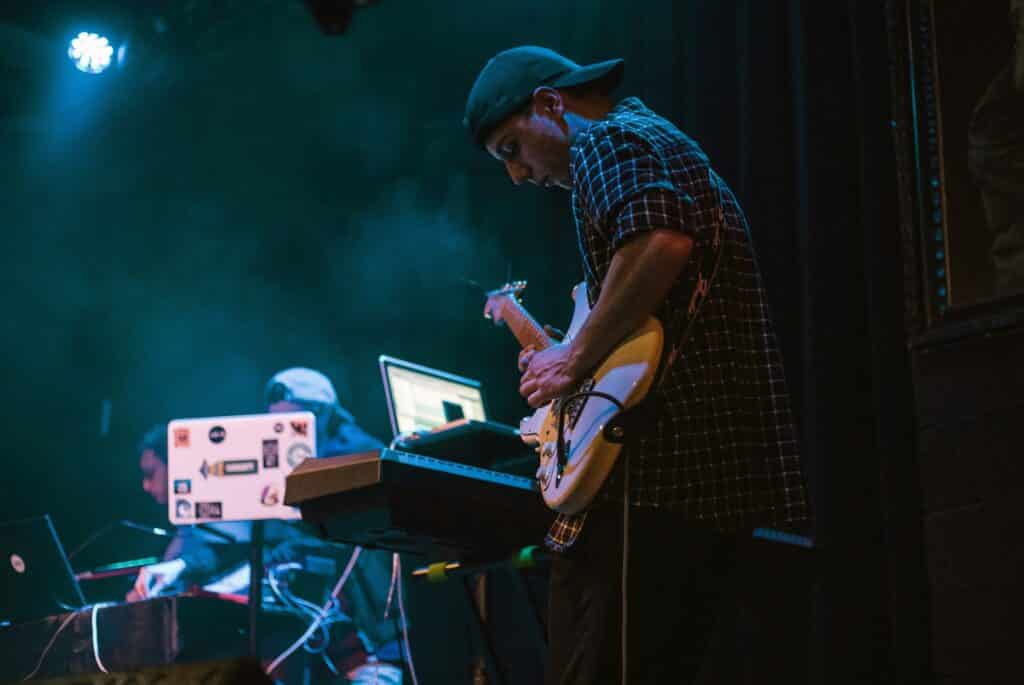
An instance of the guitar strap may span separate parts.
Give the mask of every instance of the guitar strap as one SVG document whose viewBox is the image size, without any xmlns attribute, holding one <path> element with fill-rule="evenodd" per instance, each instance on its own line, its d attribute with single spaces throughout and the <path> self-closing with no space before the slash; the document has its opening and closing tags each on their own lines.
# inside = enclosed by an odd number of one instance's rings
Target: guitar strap
<svg viewBox="0 0 1024 685">
<path fill-rule="evenodd" d="M 651 425 L 656 414 L 656 391 L 671 367 L 679 360 L 690 333 L 717 278 L 724 250 L 725 224 L 724 198 L 716 175 L 709 169 L 709 181 L 714 187 L 718 196 L 715 218 L 710 236 L 706 241 L 697 266 L 695 283 L 687 308 L 682 311 L 671 312 L 669 320 L 663 321 L 666 341 L 652 388 L 639 403 L 615 416 L 606 427 L 603 437 L 614 442 L 626 442 L 634 433 L 642 432 L 644 427 Z M 617 438 L 612 437 L 615 433 L 619 434 Z"/>
<path fill-rule="evenodd" d="M 725 224 L 725 215 L 723 197 L 717 178 L 712 176 L 709 169 L 709 179 L 716 189 L 719 201 L 716 208 L 716 215 L 710 238 L 704 246 L 697 269 L 696 280 L 687 309 L 683 312 L 676 312 L 670 321 L 666 322 L 666 338 L 675 342 L 670 346 L 666 346 L 669 351 L 656 380 L 660 384 L 664 373 L 676 362 L 689 336 L 692 326 L 696 320 L 717 278 L 723 251 Z"/>
</svg>

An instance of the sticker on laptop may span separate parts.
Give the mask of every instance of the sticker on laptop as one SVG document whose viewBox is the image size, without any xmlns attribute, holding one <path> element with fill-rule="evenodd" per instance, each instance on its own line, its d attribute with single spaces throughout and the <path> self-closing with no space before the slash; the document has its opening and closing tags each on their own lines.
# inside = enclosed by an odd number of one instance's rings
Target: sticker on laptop
<svg viewBox="0 0 1024 685">
<path fill-rule="evenodd" d="M 191 492 L 191 479 L 176 479 L 173 483 L 173 490 L 175 495 L 190 494 Z"/>
<path fill-rule="evenodd" d="M 280 491 L 280 487 L 276 484 L 266 484 L 261 491 L 260 501 L 262 505 L 270 507 L 279 504 L 281 500 Z"/>
<path fill-rule="evenodd" d="M 12 567 L 15 572 L 20 574 L 24 573 L 26 569 L 26 565 L 24 559 L 20 555 L 16 554 L 12 554 L 10 557 L 10 562 Z"/>
<path fill-rule="evenodd" d="M 222 518 L 222 503 L 219 501 L 215 501 L 211 502 L 196 502 L 194 506 L 195 512 L 195 517 L 199 519 L 206 518 L 214 518 L 218 519 Z"/>
<path fill-rule="evenodd" d="M 209 441 L 216 444 L 223 442 L 226 436 L 226 431 L 223 427 L 218 425 L 211 428 L 209 432 Z"/>
<path fill-rule="evenodd" d="M 173 443 L 175 448 L 186 448 L 190 447 L 190 429 L 186 428 L 175 428 L 173 431 Z"/>
<path fill-rule="evenodd" d="M 286 459 L 289 466 L 294 467 L 306 459 L 313 456 L 311 448 L 307 445 L 303 443 L 295 443 L 289 448 Z"/>
<path fill-rule="evenodd" d="M 204 479 L 211 477 L 224 477 L 256 474 L 260 468 L 257 459 L 246 459 L 222 460 L 209 463 L 204 459 L 199 470 Z"/>
<path fill-rule="evenodd" d="M 308 436 L 308 422 L 304 420 L 292 420 L 290 424 L 292 431 L 292 435 L 305 437 Z"/>
<path fill-rule="evenodd" d="M 262 454 L 263 468 L 267 469 L 272 468 L 277 468 L 279 465 L 279 441 L 276 439 L 262 440 Z"/>
<path fill-rule="evenodd" d="M 176 516 L 179 518 L 187 518 L 191 517 L 192 511 L 192 505 L 188 500 L 182 499 L 177 499 L 175 505 Z"/>
</svg>

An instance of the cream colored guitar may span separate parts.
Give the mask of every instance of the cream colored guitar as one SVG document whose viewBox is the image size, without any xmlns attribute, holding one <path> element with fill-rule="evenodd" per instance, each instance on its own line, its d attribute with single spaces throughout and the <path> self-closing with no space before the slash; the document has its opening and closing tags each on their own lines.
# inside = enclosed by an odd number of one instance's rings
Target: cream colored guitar
<svg viewBox="0 0 1024 685">
<path fill-rule="evenodd" d="M 553 510 L 568 514 L 579 513 L 591 502 L 611 471 L 621 451 L 622 428 L 609 423 L 620 411 L 635 406 L 647 395 L 655 379 L 662 353 L 664 338 L 663 327 L 651 316 L 638 330 L 619 344 L 573 394 L 554 400 L 521 421 L 520 432 L 523 441 L 535 447 L 540 458 L 536 475 L 544 501 Z M 555 343 L 523 306 L 518 298 L 526 283 L 519 281 L 489 292 L 484 315 L 498 324 L 506 324 L 522 347 L 546 348 Z M 590 314 L 585 285 L 581 283 L 573 289 L 574 313 L 564 341 L 570 343 Z"/>
</svg>

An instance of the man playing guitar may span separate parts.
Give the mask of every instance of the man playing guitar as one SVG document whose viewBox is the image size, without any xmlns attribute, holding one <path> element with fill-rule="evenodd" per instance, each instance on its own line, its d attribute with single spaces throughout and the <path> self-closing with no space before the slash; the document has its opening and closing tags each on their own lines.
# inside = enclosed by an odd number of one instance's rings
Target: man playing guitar
<svg viewBox="0 0 1024 685">
<path fill-rule="evenodd" d="M 692 683 L 710 666 L 706 657 L 728 618 L 726 608 L 744 593 L 735 580 L 740 545 L 757 527 L 797 531 L 810 524 L 799 451 L 781 362 L 742 209 L 697 144 L 634 97 L 614 103 L 609 94 L 623 78 L 622 59 L 582 66 L 546 48 L 524 46 L 500 52 L 485 65 L 468 95 L 464 122 L 476 143 L 504 165 L 513 182 L 569 189 L 585 275 L 585 297 L 592 309 L 570 340 L 526 346 L 520 357 L 521 393 L 534 408 L 575 392 L 622 342 L 654 316 L 664 327 L 664 348 L 657 380 L 642 404 L 645 421 L 627 430 L 626 446 L 597 496 L 583 511 L 561 509 L 545 541 L 554 552 L 549 605 L 548 683 Z M 785 633 L 773 626 L 759 626 L 758 640 Z M 717 662 L 714 683 L 730 678 Z"/>
</svg>

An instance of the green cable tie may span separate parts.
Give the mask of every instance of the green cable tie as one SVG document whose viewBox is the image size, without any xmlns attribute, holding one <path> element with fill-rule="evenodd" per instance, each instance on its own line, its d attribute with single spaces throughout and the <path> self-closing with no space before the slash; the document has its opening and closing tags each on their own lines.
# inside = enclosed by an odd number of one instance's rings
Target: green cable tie
<svg viewBox="0 0 1024 685">
<path fill-rule="evenodd" d="M 447 578 L 446 570 L 447 562 L 443 561 L 430 564 L 427 568 L 426 576 L 429 582 L 434 583 L 444 582 Z"/>
<path fill-rule="evenodd" d="M 534 567 L 536 560 L 534 556 L 534 552 L 537 548 L 536 544 L 521 548 L 515 560 L 514 565 L 517 568 L 525 568 Z"/>
</svg>

